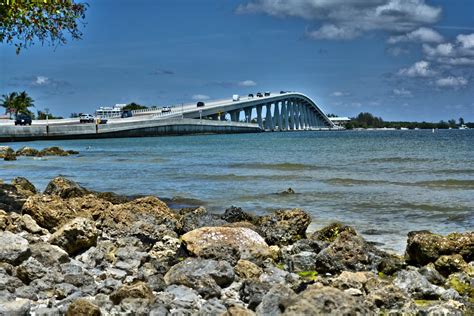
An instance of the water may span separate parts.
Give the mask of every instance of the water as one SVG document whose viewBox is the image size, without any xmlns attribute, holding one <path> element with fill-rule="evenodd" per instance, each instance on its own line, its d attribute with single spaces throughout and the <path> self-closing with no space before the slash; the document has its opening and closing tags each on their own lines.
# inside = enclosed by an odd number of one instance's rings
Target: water
<svg viewBox="0 0 474 316">
<path fill-rule="evenodd" d="M 49 146 L 59 146 L 80 151 L 80 155 L 67 157 L 49 157 L 45 159 L 22 157 L 14 162 L 0 162 L 0 178 L 8 181 L 17 176 L 25 176 L 42 190 L 54 176 L 63 175 L 93 190 L 112 191 L 127 195 L 150 194 L 165 198 L 177 197 L 175 203 L 203 204 L 212 212 L 222 212 L 232 204 L 260 215 L 281 208 L 302 208 L 310 213 L 313 220 L 309 230 L 315 230 L 333 221 L 338 221 L 352 225 L 369 240 L 381 243 L 383 248 L 404 252 L 407 231 L 427 229 L 439 233 L 473 230 L 474 223 L 474 130 L 448 130 L 435 132 L 421 131 L 383 131 L 305 132 L 120 139 L 52 141 L 2 144 L 18 149 L 25 144 L 38 149 Z M 274 194 L 292 187 L 299 194 L 293 195 Z"/>
</svg>

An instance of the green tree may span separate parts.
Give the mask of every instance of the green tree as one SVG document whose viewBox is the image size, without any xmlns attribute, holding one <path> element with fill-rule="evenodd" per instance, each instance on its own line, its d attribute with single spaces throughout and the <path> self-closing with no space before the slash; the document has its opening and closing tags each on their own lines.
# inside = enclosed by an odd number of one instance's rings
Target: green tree
<svg viewBox="0 0 474 316">
<path fill-rule="evenodd" d="M 6 113 L 10 113 L 10 118 L 13 113 L 18 114 L 23 113 L 31 115 L 33 114 L 29 109 L 30 107 L 34 107 L 34 100 L 24 91 L 19 93 L 17 92 L 13 92 L 9 94 L 5 94 L 2 96 L 1 105 L 6 108 Z"/>
<path fill-rule="evenodd" d="M 465 123 L 464 119 L 461 117 L 459 119 L 459 125 L 464 125 Z"/>
<path fill-rule="evenodd" d="M 140 105 L 134 102 L 132 102 L 128 104 L 124 107 L 123 106 L 123 110 L 137 110 L 146 109 L 149 107 L 141 105 Z"/>
<path fill-rule="evenodd" d="M 82 33 L 79 29 L 79 24 L 84 24 L 85 12 L 87 8 L 87 3 L 77 3 L 73 0 L 37 0 L 33 1 L 19 0 L 0 0 L 0 42 L 14 45 L 16 48 L 16 53 L 19 54 L 21 49 L 31 46 L 35 40 L 39 40 L 42 44 L 46 43 L 55 46 L 67 43 L 67 33 L 73 39 L 82 39 Z"/>
</svg>

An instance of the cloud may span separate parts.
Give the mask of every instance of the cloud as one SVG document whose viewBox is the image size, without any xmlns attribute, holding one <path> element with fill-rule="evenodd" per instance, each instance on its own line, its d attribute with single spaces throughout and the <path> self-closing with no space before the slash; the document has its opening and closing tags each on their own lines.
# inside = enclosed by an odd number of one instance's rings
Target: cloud
<svg viewBox="0 0 474 316">
<path fill-rule="evenodd" d="M 401 56 L 402 55 L 409 54 L 410 51 L 407 49 L 403 47 L 390 47 L 386 49 L 386 52 L 391 55 L 395 57 Z"/>
<path fill-rule="evenodd" d="M 257 85 L 257 83 L 255 81 L 251 80 L 243 80 L 245 81 L 238 82 L 238 85 L 244 87 L 252 87 Z"/>
<path fill-rule="evenodd" d="M 349 94 L 351 93 L 341 91 L 336 91 L 332 93 L 331 96 L 338 97 L 342 97 L 351 95 Z"/>
<path fill-rule="evenodd" d="M 411 91 L 404 88 L 398 89 L 396 88 L 392 90 L 393 95 L 399 97 L 404 97 L 409 98 L 413 97 L 413 95 Z"/>
<path fill-rule="evenodd" d="M 49 79 L 48 77 L 42 76 L 36 76 L 36 78 L 32 83 L 32 85 L 40 86 L 42 85 L 46 85 L 50 84 Z"/>
<path fill-rule="evenodd" d="M 154 70 L 149 74 L 154 75 L 174 75 L 175 73 L 174 71 L 160 68 L 158 68 Z"/>
<path fill-rule="evenodd" d="M 356 0 L 350 1 L 340 0 L 254 0 L 238 6 L 236 12 L 240 14 L 255 13 L 262 13 L 278 17 L 295 17 L 307 20 L 319 25 L 316 29 L 307 32 L 308 37 L 316 39 L 345 40 L 357 37 L 369 31 L 376 31 L 380 30 L 392 33 L 411 32 L 423 25 L 437 22 L 441 15 L 441 8 L 426 4 L 424 0 Z"/>
<path fill-rule="evenodd" d="M 192 96 L 192 99 L 197 101 L 201 101 L 210 99 L 211 98 L 207 95 L 199 94 L 197 94 Z"/>
<path fill-rule="evenodd" d="M 443 41 L 443 37 L 437 32 L 432 29 L 424 27 L 421 27 L 413 31 L 402 35 L 392 36 L 386 41 L 390 44 L 394 44 L 402 42 L 411 42 L 434 43 L 439 43 Z"/>
<path fill-rule="evenodd" d="M 460 88 L 465 86 L 468 84 L 468 80 L 465 78 L 461 76 L 457 77 L 452 76 L 448 76 L 448 77 L 441 78 L 437 80 L 436 79 L 436 84 L 438 87 L 455 88 Z"/>
<path fill-rule="evenodd" d="M 435 46 L 432 46 L 428 44 L 423 44 L 423 51 L 427 58 L 441 64 L 455 66 L 474 66 L 474 33 L 470 34 L 459 34 L 454 42 L 450 42 L 439 44 Z"/>
<path fill-rule="evenodd" d="M 435 75 L 436 73 L 434 70 L 430 69 L 430 63 L 426 61 L 422 60 L 423 61 L 416 62 L 415 64 L 408 68 L 404 68 L 399 70 L 398 74 L 401 75 L 411 77 L 431 77 Z"/>
</svg>

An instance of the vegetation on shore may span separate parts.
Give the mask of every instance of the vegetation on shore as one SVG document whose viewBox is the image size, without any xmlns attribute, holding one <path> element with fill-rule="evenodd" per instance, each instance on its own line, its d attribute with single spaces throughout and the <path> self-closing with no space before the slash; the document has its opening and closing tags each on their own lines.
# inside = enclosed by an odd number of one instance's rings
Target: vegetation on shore
<svg viewBox="0 0 474 316">
<path fill-rule="evenodd" d="M 355 117 L 351 118 L 350 122 L 347 123 L 346 127 L 347 129 L 364 128 L 394 128 L 398 129 L 403 128 L 413 129 L 417 128 L 422 129 L 442 129 L 457 128 L 464 124 L 470 128 L 474 128 L 474 122 L 466 123 L 462 117 L 460 117 L 457 122 L 454 118 L 447 121 L 442 120 L 436 123 L 423 121 L 424 122 L 408 121 L 384 121 L 381 117 L 377 117 L 370 113 L 366 112 L 361 112 Z"/>
</svg>

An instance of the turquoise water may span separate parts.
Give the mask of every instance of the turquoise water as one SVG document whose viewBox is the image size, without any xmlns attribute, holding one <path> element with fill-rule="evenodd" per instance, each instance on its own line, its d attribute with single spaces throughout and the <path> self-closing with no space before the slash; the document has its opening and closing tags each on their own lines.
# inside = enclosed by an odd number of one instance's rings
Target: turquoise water
<svg viewBox="0 0 474 316">
<path fill-rule="evenodd" d="M 39 189 L 44 189 L 49 180 L 58 175 L 66 176 L 91 189 L 103 191 L 113 191 L 125 195 L 152 194 L 164 198 L 175 198 L 176 203 L 188 202 L 205 205 L 212 212 L 222 212 L 232 204 L 261 215 L 279 208 L 303 208 L 314 218 L 309 230 L 314 230 L 336 220 L 355 226 L 369 240 L 381 243 L 383 248 L 404 252 L 407 231 L 426 229 L 439 233 L 472 230 L 474 226 L 474 130 L 440 130 L 435 133 L 420 131 L 364 131 L 275 133 L 91 140 L 45 141 L 3 144 L 17 149 L 24 145 L 40 149 L 47 146 L 59 146 L 80 151 L 79 156 L 38 158 L 22 157 L 13 162 L 0 161 L 0 178 L 7 181 L 17 176 L 28 177 Z M 289 196 L 274 194 L 292 187 L 298 194 Z"/>
</svg>

